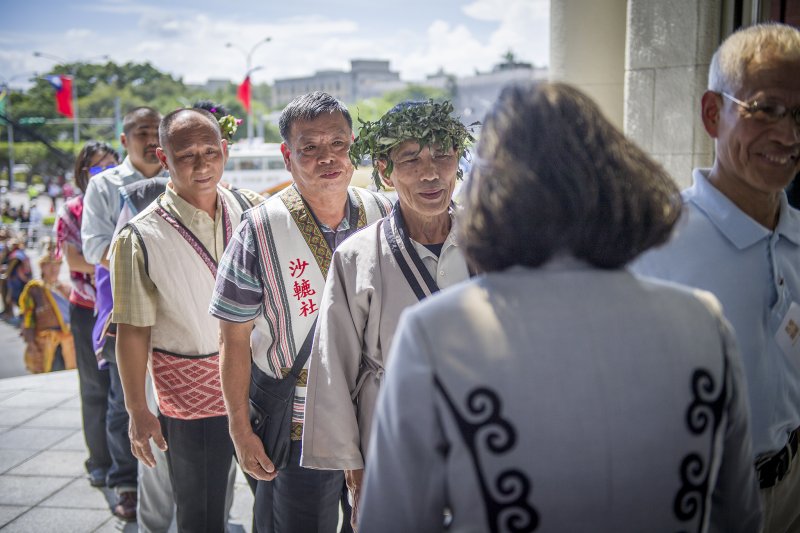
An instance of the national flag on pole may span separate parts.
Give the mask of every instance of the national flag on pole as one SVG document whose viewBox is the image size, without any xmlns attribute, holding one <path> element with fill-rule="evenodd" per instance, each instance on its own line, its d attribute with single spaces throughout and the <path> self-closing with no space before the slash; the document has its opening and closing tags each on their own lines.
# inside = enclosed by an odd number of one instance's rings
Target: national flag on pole
<svg viewBox="0 0 800 533">
<path fill-rule="evenodd" d="M 72 77 L 63 75 L 50 75 L 45 77 L 50 84 L 56 89 L 56 107 L 58 112 L 68 118 L 74 118 L 74 114 L 72 106 Z"/>
<path fill-rule="evenodd" d="M 6 111 L 6 100 L 9 96 L 8 95 L 9 93 L 4 86 L 0 91 L 0 115 L 5 115 Z M 0 118 L 0 125 L 5 125 L 6 121 L 2 118 Z"/>
<path fill-rule="evenodd" d="M 244 80 L 238 87 L 237 96 L 238 100 L 240 101 L 247 112 L 249 113 L 251 108 L 251 84 L 249 74 Z"/>
</svg>

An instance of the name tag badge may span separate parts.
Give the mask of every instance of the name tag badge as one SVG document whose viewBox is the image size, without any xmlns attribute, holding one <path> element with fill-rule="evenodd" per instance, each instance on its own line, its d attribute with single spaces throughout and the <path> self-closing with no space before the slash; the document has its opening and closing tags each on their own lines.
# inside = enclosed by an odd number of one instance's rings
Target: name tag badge
<svg viewBox="0 0 800 533">
<path fill-rule="evenodd" d="M 776 341 L 783 351 L 789 357 L 798 365 L 800 365 L 800 305 L 793 301 L 789 309 L 784 317 L 778 330 L 775 335 Z"/>
</svg>

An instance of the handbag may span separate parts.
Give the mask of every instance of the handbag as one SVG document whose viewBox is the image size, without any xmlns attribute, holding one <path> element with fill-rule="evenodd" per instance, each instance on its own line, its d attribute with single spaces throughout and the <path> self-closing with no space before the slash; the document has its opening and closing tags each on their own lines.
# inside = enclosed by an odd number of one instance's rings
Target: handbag
<svg viewBox="0 0 800 533">
<path fill-rule="evenodd" d="M 250 421 L 253 431 L 262 441 L 267 455 L 277 470 L 285 469 L 289 464 L 291 452 L 291 434 L 295 387 L 301 371 L 310 355 L 316 323 L 316 319 L 295 359 L 288 375 L 281 379 L 269 376 L 252 363 L 249 397 L 249 407 Z"/>
</svg>

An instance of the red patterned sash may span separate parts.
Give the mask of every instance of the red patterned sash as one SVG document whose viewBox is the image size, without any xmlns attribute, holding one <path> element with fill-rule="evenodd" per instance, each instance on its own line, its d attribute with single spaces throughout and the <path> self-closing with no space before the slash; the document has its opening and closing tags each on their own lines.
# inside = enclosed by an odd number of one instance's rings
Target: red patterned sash
<svg viewBox="0 0 800 533">
<path fill-rule="evenodd" d="M 188 356 L 176 354 L 154 348 L 152 354 L 152 373 L 159 401 L 159 410 L 166 416 L 179 419 L 196 419 L 226 415 L 225 406 L 221 388 L 219 357 L 218 353 L 199 356 Z"/>
</svg>

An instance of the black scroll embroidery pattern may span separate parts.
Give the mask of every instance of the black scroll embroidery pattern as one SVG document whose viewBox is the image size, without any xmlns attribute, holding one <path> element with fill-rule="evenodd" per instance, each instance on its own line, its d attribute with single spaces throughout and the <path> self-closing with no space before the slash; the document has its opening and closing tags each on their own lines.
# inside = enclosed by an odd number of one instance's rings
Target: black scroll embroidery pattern
<svg viewBox="0 0 800 533">
<path fill-rule="evenodd" d="M 674 499 L 673 510 L 679 520 L 685 522 L 695 519 L 699 514 L 700 520 L 697 530 L 702 531 L 704 526 L 711 465 L 714 461 L 714 436 L 717 432 L 723 416 L 726 393 L 727 360 L 724 362 L 721 378 L 721 384 L 717 385 L 711 373 L 705 369 L 697 369 L 693 372 L 691 383 L 693 398 L 686 412 L 686 423 L 690 432 L 695 435 L 702 435 L 710 430 L 709 439 L 708 463 L 704 462 L 703 458 L 699 453 L 693 452 L 686 455 L 680 465 L 681 488 Z"/>
<path fill-rule="evenodd" d="M 516 431 L 509 421 L 501 416 L 501 401 L 497 394 L 489 388 L 479 387 L 469 393 L 466 404 L 468 416 L 463 416 L 449 396 L 441 382 L 434 377 L 435 385 L 445 400 L 454 417 L 461 435 L 469 450 L 475 469 L 486 508 L 490 531 L 530 532 L 535 531 L 539 523 L 539 515 L 528 501 L 532 483 L 524 472 L 515 468 L 505 469 L 491 482 L 487 481 L 481 462 L 481 451 L 495 455 L 499 455 L 509 451 L 515 446 L 517 437 Z"/>
</svg>

